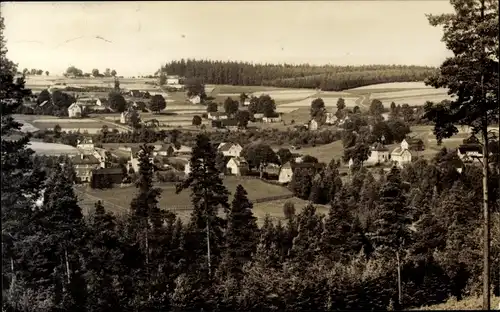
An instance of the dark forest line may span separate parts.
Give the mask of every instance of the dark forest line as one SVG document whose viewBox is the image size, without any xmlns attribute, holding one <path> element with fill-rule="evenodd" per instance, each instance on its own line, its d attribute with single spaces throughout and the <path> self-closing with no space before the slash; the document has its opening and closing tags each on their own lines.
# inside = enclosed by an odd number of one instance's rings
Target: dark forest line
<svg viewBox="0 0 500 312">
<path fill-rule="evenodd" d="M 284 64 L 253 64 L 245 62 L 232 62 L 188 59 L 178 61 L 173 61 L 166 64 L 161 70 L 171 75 L 178 75 L 189 79 L 194 78 L 202 80 L 205 84 L 254 85 L 290 88 L 307 88 L 314 89 L 319 88 L 325 91 L 339 91 L 374 84 L 396 82 L 407 82 L 422 81 L 438 70 L 432 67 L 397 65 L 379 65 L 345 66 L 326 65 L 320 66 L 305 64 L 298 65 Z"/>
</svg>

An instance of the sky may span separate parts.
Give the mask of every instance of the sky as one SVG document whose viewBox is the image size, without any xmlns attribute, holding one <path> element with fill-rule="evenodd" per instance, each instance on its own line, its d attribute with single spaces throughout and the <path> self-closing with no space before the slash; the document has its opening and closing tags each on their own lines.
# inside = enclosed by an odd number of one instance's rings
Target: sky
<svg viewBox="0 0 500 312">
<path fill-rule="evenodd" d="M 60 74 L 69 66 L 73 65 L 88 73 L 95 67 L 102 72 L 107 68 L 116 69 L 119 75 L 132 76 L 153 74 L 161 65 L 169 61 L 184 58 L 243 61 L 258 63 L 299 63 L 344 65 L 391 64 L 439 66 L 450 53 L 441 41 L 442 28 L 430 26 L 425 15 L 447 13 L 454 11 L 448 1 L 385 1 L 264 1 L 114 2 L 37 2 L 3 2 L 0 10 L 5 19 L 5 33 L 9 58 L 19 64 L 19 68 L 37 68 Z"/>
</svg>

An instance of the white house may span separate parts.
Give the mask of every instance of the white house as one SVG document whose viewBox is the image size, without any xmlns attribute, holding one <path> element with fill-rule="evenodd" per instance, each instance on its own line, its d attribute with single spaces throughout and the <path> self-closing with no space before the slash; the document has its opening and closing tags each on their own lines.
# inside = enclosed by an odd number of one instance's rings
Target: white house
<svg viewBox="0 0 500 312">
<path fill-rule="evenodd" d="M 263 119 L 264 115 L 263 113 L 256 113 L 253 115 L 254 119 Z"/>
<path fill-rule="evenodd" d="M 411 163 L 412 159 L 412 154 L 408 149 L 404 149 L 401 147 L 396 147 L 391 154 L 391 160 L 397 164 L 397 166 L 401 167 L 402 168 L 404 164 L 406 164 Z"/>
<path fill-rule="evenodd" d="M 243 148 L 238 144 L 232 143 L 228 143 L 222 142 L 224 143 L 219 144 L 218 148 L 217 148 L 219 152 L 220 152 L 225 156 L 235 157 L 239 157 Z"/>
<path fill-rule="evenodd" d="M 92 138 L 84 138 L 83 140 L 79 140 L 78 139 L 76 148 L 84 150 L 94 150 L 95 148 L 95 146 L 92 140 Z"/>
<path fill-rule="evenodd" d="M 335 124 L 336 120 L 337 122 L 337 117 L 335 116 L 336 115 L 330 112 L 327 112 L 326 114 L 326 118 L 325 123 L 331 125 Z"/>
<path fill-rule="evenodd" d="M 461 161 L 465 163 L 470 163 L 479 162 L 482 157 L 482 146 L 479 144 L 461 144 L 457 149 L 457 154 Z"/>
<path fill-rule="evenodd" d="M 248 172 L 248 166 L 249 168 L 247 161 L 242 157 L 233 157 L 227 162 L 226 167 L 231 174 L 235 175 L 240 176 L 246 172 L 247 170 Z"/>
<path fill-rule="evenodd" d="M 279 183 L 285 184 L 290 182 L 292 181 L 293 173 L 293 169 L 290 162 L 288 162 L 282 166 L 280 170 L 278 179 Z"/>
<path fill-rule="evenodd" d="M 365 162 L 368 164 L 374 164 L 383 163 L 389 160 L 389 152 L 387 148 L 383 145 L 379 143 L 375 143 L 371 148 L 371 152 L 368 158 Z"/>
<path fill-rule="evenodd" d="M 245 98 L 243 105 L 245 106 L 249 106 L 250 104 L 250 100 L 248 97 L 246 100 Z"/>
<path fill-rule="evenodd" d="M 201 102 L 201 97 L 198 95 L 194 96 L 193 96 L 189 98 L 189 101 L 193 104 L 200 104 Z"/>
<path fill-rule="evenodd" d="M 128 162 L 128 166 L 129 170 L 131 167 L 137 174 L 139 171 L 139 163 L 138 152 L 139 154 L 138 148 L 131 148 L 130 160 Z M 153 164 L 154 158 L 152 157 L 150 157 L 150 161 L 152 165 Z"/>
<path fill-rule="evenodd" d="M 211 120 L 224 120 L 228 119 L 228 117 L 226 113 L 220 112 L 210 112 L 207 114 L 207 118 Z"/>
<path fill-rule="evenodd" d="M 191 170 L 190 163 L 191 162 L 186 163 L 184 168 L 184 172 L 186 176 L 190 174 Z"/>
<path fill-rule="evenodd" d="M 317 121 L 313 119 L 311 120 L 310 121 L 308 127 L 309 130 L 314 131 L 318 129 L 318 125 L 319 126 Z"/>
<path fill-rule="evenodd" d="M 68 108 L 68 116 L 71 118 L 80 118 L 82 115 L 82 110 L 81 106 L 76 103 L 72 103 Z"/>
<path fill-rule="evenodd" d="M 274 123 L 281 122 L 281 116 L 277 116 L 275 117 L 263 117 L 262 120 L 267 123 Z"/>
<path fill-rule="evenodd" d="M 175 85 L 179 84 L 179 76 L 175 75 L 170 75 L 166 77 L 167 79 L 166 83 L 168 84 L 166 85 Z"/>
</svg>

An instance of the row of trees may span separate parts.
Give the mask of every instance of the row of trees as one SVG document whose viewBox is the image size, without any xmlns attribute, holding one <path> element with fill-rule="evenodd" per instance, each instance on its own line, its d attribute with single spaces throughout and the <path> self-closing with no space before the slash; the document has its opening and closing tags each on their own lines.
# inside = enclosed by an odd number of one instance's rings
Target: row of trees
<svg viewBox="0 0 500 312">
<path fill-rule="evenodd" d="M 165 65 L 165 70 L 169 73 L 184 77 L 201 79 L 204 83 L 213 84 L 248 85 L 259 85 L 294 88 L 318 88 L 336 91 L 373 84 L 391 82 L 421 81 L 430 74 L 435 72 L 434 68 L 429 67 L 388 65 L 352 66 L 315 66 L 307 64 L 297 65 L 253 64 L 242 62 L 231 62 L 182 59 L 178 61 L 173 61 Z"/>
<path fill-rule="evenodd" d="M 91 73 L 85 73 L 80 69 L 74 66 L 69 66 L 71 67 L 68 67 L 64 74 L 64 76 L 80 77 L 90 77 L 91 75 L 95 77 L 116 77 L 117 73 L 116 70 L 107 68 L 105 69 L 104 73 L 100 73 L 98 69 L 93 69 Z"/>
<path fill-rule="evenodd" d="M 50 74 L 49 71 L 44 71 L 41 69 L 32 69 L 30 70 L 26 68 L 24 68 L 21 74 L 25 76 L 32 75 L 32 76 L 37 75 L 39 76 L 45 74 L 47 77 Z"/>
</svg>

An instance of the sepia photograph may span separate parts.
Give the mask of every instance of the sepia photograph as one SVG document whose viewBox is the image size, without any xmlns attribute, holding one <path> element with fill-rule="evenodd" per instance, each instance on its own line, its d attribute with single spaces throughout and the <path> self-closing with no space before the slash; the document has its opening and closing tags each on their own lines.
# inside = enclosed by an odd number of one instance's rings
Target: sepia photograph
<svg viewBox="0 0 500 312">
<path fill-rule="evenodd" d="M 500 310 L 500 205 L 499 4 L 497 0 L 437 0 L 303 1 L 129 1 L 33 2 L 7 1 L 0 3 L 2 312 L 84 312 L 287 311 Z"/>
</svg>

